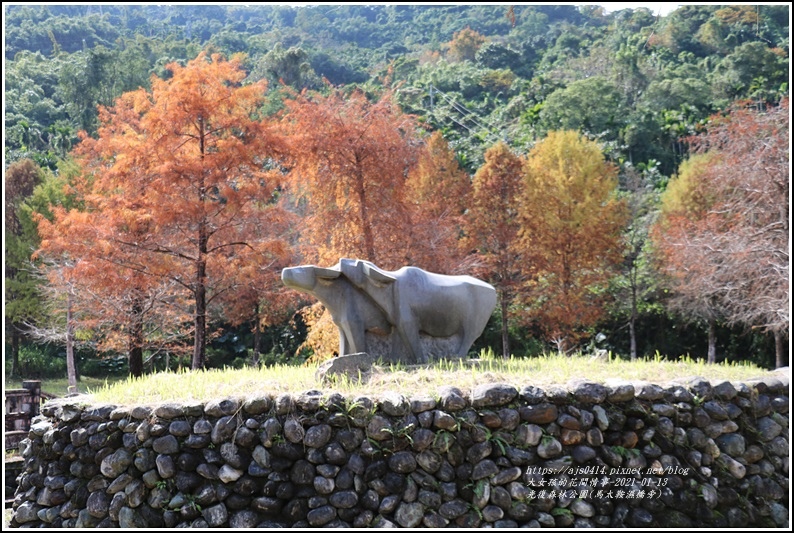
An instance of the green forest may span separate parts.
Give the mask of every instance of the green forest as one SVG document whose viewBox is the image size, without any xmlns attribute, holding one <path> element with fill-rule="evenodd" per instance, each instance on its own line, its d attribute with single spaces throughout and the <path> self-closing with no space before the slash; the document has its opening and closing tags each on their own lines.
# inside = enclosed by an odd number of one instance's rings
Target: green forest
<svg viewBox="0 0 794 533">
<path fill-rule="evenodd" d="M 599 6 L 545 5 L 41 5 L 5 5 L 4 262 L 5 367 L 7 375 L 37 377 L 142 373 L 182 367 L 202 368 L 321 360 L 332 355 L 339 342 L 329 318 L 311 300 L 282 286 L 280 269 L 301 264 L 333 265 L 340 257 L 358 257 L 392 270 L 410 264 L 443 273 L 476 275 L 496 287 L 500 303 L 472 354 L 489 348 L 504 356 L 529 357 L 550 351 L 604 353 L 627 359 L 693 357 L 715 362 L 751 361 L 768 369 L 789 364 L 789 151 L 790 7 L 786 5 L 685 5 L 663 17 L 643 8 L 606 12 Z"/>
</svg>

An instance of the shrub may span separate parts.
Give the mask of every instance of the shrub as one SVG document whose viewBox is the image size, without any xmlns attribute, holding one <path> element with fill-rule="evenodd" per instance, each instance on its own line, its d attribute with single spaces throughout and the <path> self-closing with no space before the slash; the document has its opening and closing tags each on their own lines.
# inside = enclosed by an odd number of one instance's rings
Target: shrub
<svg viewBox="0 0 794 533">
<path fill-rule="evenodd" d="M 123 354 L 115 354 L 110 356 L 98 357 L 89 357 L 80 363 L 80 370 L 83 375 L 95 377 L 104 377 L 110 375 L 124 375 L 129 373 L 128 357 Z"/>
<path fill-rule="evenodd" d="M 61 377 L 66 375 L 66 362 L 65 353 L 54 346 L 50 345 L 22 345 L 19 351 L 19 375 L 25 378 L 38 378 Z"/>
</svg>

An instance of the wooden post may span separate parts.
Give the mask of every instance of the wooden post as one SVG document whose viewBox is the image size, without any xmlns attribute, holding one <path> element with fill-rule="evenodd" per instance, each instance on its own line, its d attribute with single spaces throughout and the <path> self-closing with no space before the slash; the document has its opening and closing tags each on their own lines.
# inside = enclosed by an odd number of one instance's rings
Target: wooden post
<svg viewBox="0 0 794 533">
<path fill-rule="evenodd" d="M 29 413 L 31 418 L 35 417 L 40 413 L 41 399 L 41 381 L 37 380 L 27 380 L 22 382 L 22 387 L 28 391 L 30 396 L 28 400 L 30 407 Z"/>
</svg>

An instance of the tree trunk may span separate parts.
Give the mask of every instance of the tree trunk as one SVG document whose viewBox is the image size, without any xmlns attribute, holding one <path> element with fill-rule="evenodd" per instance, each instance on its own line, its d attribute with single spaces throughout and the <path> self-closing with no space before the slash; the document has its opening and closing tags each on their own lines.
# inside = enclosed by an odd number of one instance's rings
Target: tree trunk
<svg viewBox="0 0 794 533">
<path fill-rule="evenodd" d="M 194 348 L 191 368 L 194 370 L 202 369 L 205 363 L 204 359 L 206 343 L 206 288 L 205 284 L 206 270 L 206 262 L 202 259 L 197 262 L 196 284 L 195 297 L 195 317 Z"/>
<path fill-rule="evenodd" d="M 637 314 L 636 297 L 636 287 L 633 283 L 632 288 L 631 315 L 629 323 L 630 341 L 630 357 L 632 361 L 637 361 L 637 346 L 635 326 Z"/>
<path fill-rule="evenodd" d="M 129 367 L 130 375 L 134 377 L 141 377 L 143 374 L 143 349 L 140 344 L 134 343 L 136 344 L 131 345 L 129 351 Z"/>
<path fill-rule="evenodd" d="M 635 327 L 635 317 L 631 317 L 629 325 L 630 337 L 630 356 L 632 361 L 637 361 L 637 347 Z"/>
<path fill-rule="evenodd" d="M 204 362 L 206 343 L 206 258 L 208 247 L 208 241 L 206 216 L 202 216 L 199 221 L 198 228 L 198 245 L 196 263 L 196 274 L 194 294 L 195 299 L 194 336 L 194 348 L 191 365 L 191 370 L 198 370 L 204 368 Z M 199 117 L 198 121 L 199 127 L 199 150 L 203 163 L 205 152 L 205 135 L 203 118 Z M 199 200 L 203 205 L 207 198 L 207 192 L 204 177 L 202 173 L 198 189 L 199 193 Z"/>
<path fill-rule="evenodd" d="M 76 354 L 74 358 L 74 371 L 76 383 L 81 381 L 80 362 L 79 354 Z M 73 341 L 73 347 L 74 345 L 74 339 Z"/>
<path fill-rule="evenodd" d="M 716 320 L 712 319 L 709 319 L 708 330 L 708 349 L 707 362 L 712 364 L 716 362 Z"/>
<path fill-rule="evenodd" d="M 259 366 L 260 358 L 260 336 L 261 338 L 260 329 L 260 307 L 257 303 L 255 311 L 254 326 L 253 354 L 252 359 L 253 366 Z"/>
<path fill-rule="evenodd" d="M 359 214 L 364 241 L 366 259 L 377 264 L 377 259 L 374 247 L 374 241 L 371 224 L 368 212 L 366 193 L 363 175 L 360 169 L 356 169 L 356 191 L 359 201 Z M 358 156 L 355 164 L 359 165 Z"/>
<path fill-rule="evenodd" d="M 563 356 L 568 355 L 566 351 L 566 347 L 567 343 L 565 337 L 561 336 L 554 339 L 554 344 L 556 345 L 559 356 Z"/>
<path fill-rule="evenodd" d="M 77 377 L 74 353 L 74 340 L 73 336 L 74 332 L 74 327 L 72 317 L 72 296 L 70 292 L 67 296 L 67 309 L 66 340 L 66 359 L 67 367 L 68 389 L 68 393 L 77 393 Z"/>
<path fill-rule="evenodd" d="M 503 358 L 508 359 L 510 355 L 509 330 L 508 325 L 508 303 L 507 290 L 503 289 L 500 294 L 501 306 L 501 316 L 502 352 Z"/>
<path fill-rule="evenodd" d="M 16 377 L 19 373 L 19 345 L 20 335 L 17 327 L 13 324 L 10 325 L 11 333 L 11 349 L 12 361 L 11 376 Z"/>
<path fill-rule="evenodd" d="M 143 349 L 144 337 L 143 328 L 142 305 L 136 300 L 133 304 L 129 336 L 128 337 L 128 354 L 130 375 L 136 377 L 141 377 L 143 374 Z"/>
<path fill-rule="evenodd" d="M 775 348 L 776 358 L 775 363 L 775 367 L 778 368 L 788 366 L 788 359 L 784 344 L 784 338 L 782 332 L 778 330 L 774 331 Z"/>
</svg>

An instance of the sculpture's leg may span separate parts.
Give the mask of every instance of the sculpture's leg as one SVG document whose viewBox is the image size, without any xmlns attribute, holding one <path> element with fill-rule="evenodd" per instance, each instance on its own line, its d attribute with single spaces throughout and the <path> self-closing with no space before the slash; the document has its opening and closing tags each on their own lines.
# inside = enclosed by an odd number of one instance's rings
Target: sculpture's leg
<svg viewBox="0 0 794 533">
<path fill-rule="evenodd" d="M 427 362 L 427 358 L 422 349 L 419 334 L 418 326 L 414 320 L 405 320 L 398 328 L 399 335 L 404 345 L 407 352 L 408 360 L 413 363 L 422 364 Z"/>
<path fill-rule="evenodd" d="M 476 337 L 471 334 L 467 335 L 463 332 L 458 335 L 461 340 L 457 350 L 457 356 L 461 358 L 467 357 L 469 349 L 473 343 Z"/>
<path fill-rule="evenodd" d="M 340 342 L 339 355 L 347 355 L 354 352 L 350 351 L 351 347 L 343 329 L 340 327 L 338 327 Z"/>
<path fill-rule="evenodd" d="M 359 353 L 367 351 L 365 332 L 363 323 L 349 324 L 347 333 L 348 335 L 349 346 L 352 351 L 349 353 Z"/>
<path fill-rule="evenodd" d="M 400 331 L 396 327 L 393 328 L 388 336 L 389 342 L 389 361 L 394 363 L 398 362 L 405 361 L 409 350 L 406 347 Z"/>
</svg>

